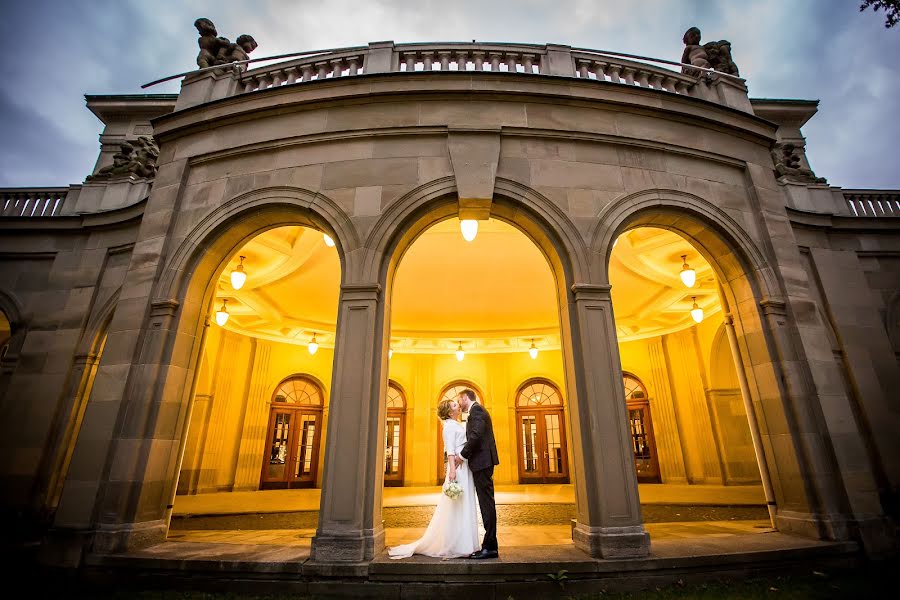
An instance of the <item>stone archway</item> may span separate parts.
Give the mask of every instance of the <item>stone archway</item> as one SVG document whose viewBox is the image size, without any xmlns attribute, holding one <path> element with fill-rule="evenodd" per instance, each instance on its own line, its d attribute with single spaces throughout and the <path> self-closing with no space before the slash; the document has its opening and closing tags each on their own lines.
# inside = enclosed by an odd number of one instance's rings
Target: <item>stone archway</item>
<svg viewBox="0 0 900 600">
<path fill-rule="evenodd" d="M 143 319 L 133 310 L 146 300 L 121 297 L 108 328 L 107 345 L 96 374 L 110 384 L 102 395 L 116 397 L 133 407 L 134 413 L 146 416 L 151 426 L 138 432 L 129 430 L 129 423 L 118 423 L 110 440 L 112 464 L 94 464 L 82 470 L 75 490 L 91 486 L 99 491 L 97 505 L 81 502 L 79 497 L 68 498 L 64 489 L 57 515 L 57 526 L 72 528 L 96 526 L 94 546 L 103 552 L 165 540 L 191 411 L 195 377 L 204 342 L 205 328 L 214 295 L 214 283 L 225 268 L 229 257 L 247 241 L 267 230 L 286 225 L 298 225 L 325 231 L 336 243 L 343 274 L 347 255 L 359 247 L 358 237 L 348 218 L 324 195 L 297 188 L 280 187 L 256 190 L 227 200 L 180 235 L 173 237 L 173 249 L 155 277 L 148 314 Z M 135 345 L 142 362 L 122 368 L 122 355 Z M 72 461 L 83 460 L 94 452 L 77 441 Z M 112 481 L 108 473 L 127 469 L 128 479 Z M 118 403 L 105 402 L 109 409 L 119 410 Z"/>
<path fill-rule="evenodd" d="M 785 335 L 786 303 L 773 269 L 759 245 L 741 225 L 712 203 L 691 194 L 672 190 L 654 190 L 631 195 L 613 202 L 602 211 L 592 236 L 591 252 L 604 280 L 608 280 L 606 271 L 614 240 L 625 231 L 639 227 L 654 227 L 669 230 L 686 239 L 712 266 L 721 285 L 723 309 L 727 322 L 733 324 L 739 350 L 742 375 L 746 378 L 754 409 L 751 425 L 756 421 L 765 452 L 760 462 L 771 478 L 777 509 L 776 525 L 780 530 L 798 532 L 817 537 L 829 537 L 822 528 L 820 512 L 828 492 L 821 487 L 831 485 L 817 480 L 811 460 L 826 460 L 819 448 L 808 447 L 808 434 L 816 430 L 807 410 L 797 408 L 805 399 L 798 380 L 804 365 L 795 358 L 795 350 Z"/>
<path fill-rule="evenodd" d="M 641 523 L 636 481 L 628 445 L 623 394 L 614 339 L 607 334 L 613 327 L 607 286 L 592 283 L 584 240 L 562 211 L 546 198 L 520 184 L 497 178 L 489 216 L 517 227 L 542 250 L 554 274 L 559 302 L 567 392 L 569 397 L 570 447 L 574 457 L 577 518 L 573 538 L 577 546 L 592 555 L 607 557 L 643 556 L 649 552 L 649 539 Z M 343 381 L 335 380 L 333 398 L 347 401 L 329 422 L 329 434 L 351 424 L 359 431 L 359 447 L 342 447 L 340 454 L 327 447 L 319 528 L 312 547 L 313 561 L 358 561 L 371 559 L 384 545 L 381 511 L 384 412 L 391 287 L 395 271 L 405 251 L 420 234 L 435 223 L 458 215 L 459 205 L 451 177 L 419 187 L 390 206 L 373 227 L 366 242 L 361 271 L 353 273 L 353 280 L 344 282 L 339 311 L 339 340 L 345 343 L 335 361 L 335 372 L 344 372 Z M 342 365 L 354 365 L 352 376 Z"/>
</svg>

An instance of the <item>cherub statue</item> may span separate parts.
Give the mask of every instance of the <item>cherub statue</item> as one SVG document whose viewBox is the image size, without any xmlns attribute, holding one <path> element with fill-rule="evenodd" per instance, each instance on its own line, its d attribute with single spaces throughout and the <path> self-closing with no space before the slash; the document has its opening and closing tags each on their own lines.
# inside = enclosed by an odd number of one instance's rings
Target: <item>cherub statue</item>
<svg viewBox="0 0 900 600">
<path fill-rule="evenodd" d="M 691 27 L 685 33 L 683 37 L 683 42 L 685 46 L 681 60 L 682 63 L 704 68 L 712 68 L 708 58 L 706 49 L 700 45 L 701 35 L 701 31 L 696 27 Z M 682 66 L 682 72 L 688 75 L 695 76 L 701 75 L 702 71 Z"/>
<path fill-rule="evenodd" d="M 776 144 L 772 151 L 772 156 L 775 167 L 775 173 L 778 178 L 785 177 L 787 180 L 804 183 L 828 183 L 825 178 L 818 177 L 809 169 L 801 166 L 801 157 L 798 150 L 802 152 L 802 148 L 798 149 L 796 145 L 789 142 Z"/>
<path fill-rule="evenodd" d="M 720 41 L 706 43 L 703 46 L 707 53 L 708 59 L 714 70 L 732 75 L 739 76 L 739 71 L 737 66 L 732 59 L 730 42 L 726 40 L 718 40 Z"/>
<path fill-rule="evenodd" d="M 159 155 L 158 147 L 150 136 L 141 136 L 137 140 L 120 142 L 120 150 L 113 157 L 113 164 L 103 167 L 96 173 L 85 178 L 87 182 L 129 177 L 134 176 L 147 179 L 155 177 L 158 168 L 156 162 Z"/>
<path fill-rule="evenodd" d="M 248 34 L 242 34 L 237 38 L 236 43 L 228 43 L 220 47 L 217 56 L 215 64 L 228 64 L 236 62 L 249 60 L 249 53 L 256 49 L 258 45 L 254 38 Z"/>
<path fill-rule="evenodd" d="M 682 63 L 705 68 L 733 75 L 739 76 L 738 68 L 732 59 L 731 44 L 726 40 L 720 40 L 700 45 L 701 33 L 698 27 L 690 27 L 683 36 L 685 47 L 681 60 Z M 687 75 L 696 76 L 700 75 L 702 71 L 683 66 L 681 71 Z"/>
<path fill-rule="evenodd" d="M 199 34 L 198 43 L 200 51 L 197 57 L 197 63 L 200 68 L 205 68 L 216 65 L 216 59 L 222 46 L 231 43 L 227 38 L 219 37 L 215 26 L 209 19 L 203 18 L 198 18 L 194 24 Z"/>
</svg>

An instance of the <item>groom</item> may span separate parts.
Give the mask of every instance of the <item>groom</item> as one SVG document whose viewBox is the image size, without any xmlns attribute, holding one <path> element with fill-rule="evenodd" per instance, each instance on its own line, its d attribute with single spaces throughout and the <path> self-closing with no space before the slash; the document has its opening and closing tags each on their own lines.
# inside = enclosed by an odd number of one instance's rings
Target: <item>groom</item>
<svg viewBox="0 0 900 600">
<path fill-rule="evenodd" d="M 471 554 L 469 558 L 476 559 L 499 558 L 498 545 L 496 534 L 496 510 L 494 496 L 493 473 L 494 468 L 499 462 L 490 415 L 475 399 L 475 393 L 469 389 L 465 389 L 458 395 L 458 401 L 463 411 L 468 413 L 466 428 L 466 442 L 457 459 L 457 466 L 462 463 L 463 458 L 468 459 L 473 478 L 485 532 L 482 544 L 482 549 Z"/>
</svg>

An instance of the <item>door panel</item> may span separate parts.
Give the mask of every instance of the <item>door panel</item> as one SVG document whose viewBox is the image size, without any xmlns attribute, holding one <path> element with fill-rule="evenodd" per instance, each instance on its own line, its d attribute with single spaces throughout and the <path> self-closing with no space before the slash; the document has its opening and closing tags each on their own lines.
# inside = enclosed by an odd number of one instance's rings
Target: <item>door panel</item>
<svg viewBox="0 0 900 600">
<path fill-rule="evenodd" d="M 549 410 L 517 410 L 518 463 L 520 483 L 569 483 L 567 452 L 562 409 L 551 409 Z"/>
<path fill-rule="evenodd" d="M 386 420 L 384 482 L 385 486 L 400 486 L 403 482 L 403 415 L 398 414 L 394 415 L 389 414 Z"/>
<path fill-rule="evenodd" d="M 635 466 L 639 483 L 660 483 L 660 476 L 655 444 L 650 416 L 649 403 L 645 402 L 628 402 L 627 407 L 632 446 L 635 462 Z"/>
<path fill-rule="evenodd" d="M 268 453 L 261 476 L 260 489 L 277 489 L 301 487 L 313 487 L 316 481 L 320 432 L 321 411 L 279 408 L 272 409 L 268 432 Z"/>
</svg>

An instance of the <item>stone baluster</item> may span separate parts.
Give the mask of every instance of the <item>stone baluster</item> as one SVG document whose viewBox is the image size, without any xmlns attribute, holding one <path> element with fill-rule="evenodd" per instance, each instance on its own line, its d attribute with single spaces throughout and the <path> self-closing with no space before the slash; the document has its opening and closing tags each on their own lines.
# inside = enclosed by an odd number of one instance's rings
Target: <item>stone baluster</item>
<svg viewBox="0 0 900 600">
<path fill-rule="evenodd" d="M 286 83 L 289 85 L 295 83 L 300 76 L 299 70 L 297 66 L 292 66 L 285 69 L 285 71 L 287 78 Z"/>
<path fill-rule="evenodd" d="M 243 92 L 246 93 L 253 91 L 256 87 L 256 82 L 255 78 L 251 76 L 247 78 L 243 88 Z"/>
<path fill-rule="evenodd" d="M 424 53 L 423 58 L 423 71 L 431 71 L 433 67 L 433 54 L 429 51 Z"/>
<path fill-rule="evenodd" d="M 506 61 L 508 72 L 514 73 L 517 72 L 517 59 L 515 54 L 511 53 L 507 53 L 506 57 Z"/>
<path fill-rule="evenodd" d="M 577 60 L 577 66 L 578 64 L 577 73 L 578 77 L 585 79 L 589 79 L 589 61 L 585 60 Z"/>
<path fill-rule="evenodd" d="M 402 57 L 406 67 L 406 72 L 411 72 L 415 71 L 416 57 L 414 53 L 403 53 Z"/>
<path fill-rule="evenodd" d="M 621 65 L 614 64 L 610 64 L 608 70 L 608 74 L 611 82 L 616 83 L 620 83 L 621 81 L 620 77 Z"/>
<path fill-rule="evenodd" d="M 533 74 L 534 60 L 534 55 L 528 54 L 523 54 L 522 59 L 525 72 L 529 74 Z"/>
<path fill-rule="evenodd" d="M 635 81 L 634 77 L 635 73 L 634 68 L 625 66 L 623 70 L 623 77 L 626 84 L 630 85 L 634 85 Z"/>
<path fill-rule="evenodd" d="M 467 71 L 468 55 L 468 51 L 462 50 L 457 52 L 455 58 L 457 63 L 457 67 L 459 71 Z"/>
<path fill-rule="evenodd" d="M 271 87 L 280 87 L 283 83 L 285 79 L 284 71 L 279 69 L 279 70 L 272 72 L 272 80 Z"/>
<path fill-rule="evenodd" d="M 675 86 L 675 92 L 681 94 L 691 96 L 691 89 L 686 82 L 677 79 Z"/>
<path fill-rule="evenodd" d="M 311 80 L 313 73 L 313 67 L 310 63 L 301 67 L 301 78 L 302 82 L 307 82 Z"/>
<path fill-rule="evenodd" d="M 646 88 L 651 87 L 649 80 L 649 73 L 643 70 L 639 70 L 636 74 L 637 74 L 637 83 L 640 87 L 644 87 Z"/>
<path fill-rule="evenodd" d="M 667 77 L 663 78 L 662 83 L 662 88 L 672 93 L 676 93 L 676 87 L 677 81 L 675 78 L 667 76 Z"/>
<path fill-rule="evenodd" d="M 592 65 L 593 67 L 595 76 L 598 81 L 606 81 L 605 70 L 607 66 L 607 63 L 602 61 L 594 61 Z"/>
<path fill-rule="evenodd" d="M 663 89 L 663 75 L 654 73 L 650 75 L 649 80 L 649 85 L 654 89 L 658 90 Z"/>
<path fill-rule="evenodd" d="M 450 71 L 450 60 L 451 52 L 448 50 L 444 51 L 439 51 L 438 54 L 440 66 L 441 71 Z"/>
<path fill-rule="evenodd" d="M 473 57 L 476 71 L 482 71 L 483 69 L 485 54 L 483 51 L 473 51 Z"/>
<path fill-rule="evenodd" d="M 258 84 L 258 89 L 263 90 L 271 87 L 272 79 L 266 74 L 261 74 L 257 76 Z"/>
<path fill-rule="evenodd" d="M 354 56 L 349 59 L 349 75 L 355 75 L 359 74 L 359 66 L 360 62 L 359 57 Z"/>
<path fill-rule="evenodd" d="M 332 59 L 330 62 L 332 66 L 332 77 L 337 78 L 341 77 L 343 72 L 344 66 L 344 59 Z"/>
<path fill-rule="evenodd" d="M 499 69 L 501 54 L 494 52 L 489 53 L 491 69 L 492 72 L 497 72 L 501 69 Z"/>
<path fill-rule="evenodd" d="M 323 80 L 326 78 L 329 71 L 328 66 L 329 68 L 329 64 L 327 61 L 325 62 L 316 63 L 315 66 L 317 69 L 317 80 Z"/>
</svg>

